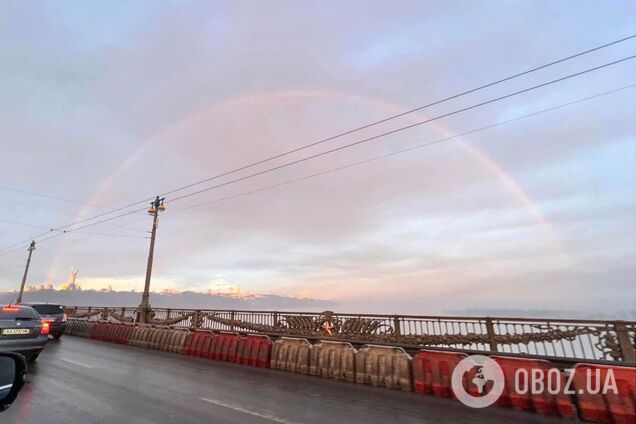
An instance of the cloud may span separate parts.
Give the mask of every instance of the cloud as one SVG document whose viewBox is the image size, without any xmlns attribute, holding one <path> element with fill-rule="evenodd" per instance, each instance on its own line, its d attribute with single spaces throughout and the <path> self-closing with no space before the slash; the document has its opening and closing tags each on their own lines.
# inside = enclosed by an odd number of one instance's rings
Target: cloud
<svg viewBox="0 0 636 424">
<path fill-rule="evenodd" d="M 520 6 L 494 3 L 475 8 L 469 5 L 403 4 L 396 9 L 382 2 L 266 5 L 226 2 L 211 6 L 203 3 L 137 2 L 134 7 L 87 2 L 70 12 L 57 2 L 41 10 L 34 3 L 20 2 L 0 12 L 8 25 L 0 26 L 0 37 L 15 42 L 0 45 L 4 82 L 0 103 L 0 175 L 3 185 L 115 207 L 238 167 L 622 36 L 621 29 L 633 27 L 633 5 L 626 3 L 599 11 L 595 3 Z M 341 307 L 367 311 L 424 313 L 463 308 L 558 308 L 566 295 L 570 309 L 609 310 L 634 300 L 636 228 L 634 89 L 418 150 L 278 187 L 272 186 L 633 83 L 634 64 L 627 63 L 407 131 L 175 202 L 168 196 L 168 209 L 160 218 L 152 287 L 204 289 L 218 279 L 253 292 L 312 296 L 337 301 Z M 31 282 L 64 282 L 74 264 L 87 285 L 131 289 L 144 279 L 150 218 L 143 212 L 85 230 L 112 236 L 72 233 L 38 244 L 30 273 Z M 620 57 L 633 43 L 456 100 L 209 183 L 216 184 L 447 112 Z M 51 227 L 105 211 L 0 190 L 1 218 Z M 0 289 L 12 289 L 21 276 L 25 251 L 0 256 Z M 0 224 L 4 246 L 27 238 L 37 230 Z"/>
</svg>

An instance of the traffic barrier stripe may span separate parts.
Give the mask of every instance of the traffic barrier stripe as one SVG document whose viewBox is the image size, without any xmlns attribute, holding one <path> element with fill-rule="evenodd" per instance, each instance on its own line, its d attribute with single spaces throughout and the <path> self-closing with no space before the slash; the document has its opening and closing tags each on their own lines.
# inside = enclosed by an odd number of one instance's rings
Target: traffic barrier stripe
<svg viewBox="0 0 636 424">
<path fill-rule="evenodd" d="M 350 343 L 327 341 L 319 341 L 312 346 L 310 353 L 309 370 L 309 374 L 322 377 L 355 382 L 355 360 L 356 350 Z"/>
<path fill-rule="evenodd" d="M 309 354 L 312 346 L 307 339 L 280 337 L 273 343 L 271 353 L 271 368 L 302 374 L 309 374 Z"/>
<path fill-rule="evenodd" d="M 634 424 L 636 420 L 636 368 L 587 364 L 576 364 L 574 371 L 574 375 L 572 380 L 577 399 L 578 407 L 581 419 L 588 421 L 600 423 L 627 424 Z M 613 382 L 615 382 L 618 393 L 614 392 Z M 607 389 L 605 395 L 602 389 Z"/>
<path fill-rule="evenodd" d="M 259 335 L 248 335 L 239 339 L 237 350 L 237 358 L 236 362 L 241 364 L 264 368 L 269 368 L 270 366 L 272 343 L 271 339 L 267 336 Z"/>
<path fill-rule="evenodd" d="M 574 405 L 569 395 L 565 394 L 567 377 L 550 362 L 544 360 L 494 356 L 490 357 L 499 364 L 504 374 L 504 390 L 496 404 L 502 406 L 511 406 L 517 409 L 535 412 L 546 415 L 555 415 L 567 418 L 574 418 L 576 414 Z M 533 393 L 531 380 L 541 381 L 543 386 L 537 393 Z M 559 393 L 554 393 L 558 389 Z"/>
<path fill-rule="evenodd" d="M 453 371 L 459 362 L 468 356 L 463 353 L 428 350 L 424 350 L 415 355 L 412 361 L 414 386 L 414 389 L 417 393 L 430 394 L 441 397 L 454 397 L 451 385 L 451 379 Z"/>
<path fill-rule="evenodd" d="M 383 386 L 393 389 L 400 389 L 404 391 L 412 391 L 411 364 L 412 358 L 404 349 L 396 347 L 369 345 L 363 345 L 356 354 L 356 361 L 355 365 L 356 373 L 356 383 L 369 384 L 376 386 Z"/>
</svg>

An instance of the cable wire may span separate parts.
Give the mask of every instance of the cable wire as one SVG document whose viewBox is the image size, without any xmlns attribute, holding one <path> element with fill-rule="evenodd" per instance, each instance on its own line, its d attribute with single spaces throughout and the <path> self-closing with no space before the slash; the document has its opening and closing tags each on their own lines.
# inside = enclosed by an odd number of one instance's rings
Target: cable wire
<svg viewBox="0 0 636 424">
<path fill-rule="evenodd" d="M 445 142 L 458 138 L 477 133 L 490 129 L 533 117 L 581 103 L 636 87 L 636 83 L 562 104 L 485 126 L 463 132 L 432 141 L 420 144 L 360 161 L 301 177 L 262 187 L 252 190 L 196 204 L 176 209 L 172 209 L 171 213 L 179 212 L 189 210 L 210 204 L 214 204 L 272 189 L 324 175 L 355 167 L 361 165 L 384 159 Z"/>
<path fill-rule="evenodd" d="M 166 201 L 166 203 L 171 203 L 238 182 L 262 175 L 313 159 L 346 149 L 355 146 L 372 141 L 438 120 L 474 109 L 486 105 L 560 82 L 595 71 L 627 61 L 636 58 L 636 55 L 633 55 L 585 70 L 517 91 L 482 102 L 450 112 L 405 126 L 370 137 L 366 138 L 315 154 L 264 170 L 199 190 Z"/>
<path fill-rule="evenodd" d="M 636 33 L 583 51 L 582 51 L 548 63 L 499 79 L 468 90 L 463 91 L 433 102 L 396 114 L 314 142 L 302 146 L 255 162 L 250 163 L 234 169 L 161 193 L 161 197 L 180 191 L 238 172 L 242 171 L 309 148 L 321 144 L 346 136 L 359 131 L 379 125 L 409 114 L 473 93 L 555 65 L 613 46 L 632 39 L 636 38 Z M 108 211 L 76 221 L 70 224 L 55 229 L 64 229 L 75 225 L 81 223 L 89 221 L 153 200 L 154 196 L 127 205 L 112 209 Z"/>
<path fill-rule="evenodd" d="M 161 194 L 163 196 L 187 189 L 273 160 L 359 131 L 424 109 L 513 79 L 590 53 L 635 38 L 636 34 L 634 34 L 566 57 L 507 77 L 445 98 L 356 128 L 264 159 L 175 189 L 170 190 Z M 439 119 L 459 113 L 519 94 L 590 72 L 628 60 L 633 59 L 635 55 L 625 58 L 542 84 L 466 108 L 428 120 L 394 130 L 308 157 L 225 183 L 214 186 L 172 199 L 171 201 L 176 201 L 236 182 L 305 161 L 382 137 Z M 154 199 L 154 197 L 150 197 L 143 200 L 125 205 L 96 215 L 79 220 L 69 224 L 51 229 L 51 231 L 58 231 L 111 214 Z M 13 246 L 14 245 L 0 249 L 0 253 Z M 31 239 L 42 236 L 41 234 L 30 238 Z M 99 223 L 111 221 L 108 219 Z M 114 218 L 127 215 L 127 213 Z M 69 200 L 58 198 L 58 200 Z"/>
<path fill-rule="evenodd" d="M 234 173 L 280 158 L 351 134 L 413 113 L 479 91 L 502 83 L 564 62 L 620 43 L 635 38 L 636 34 L 592 48 L 540 66 L 532 68 L 492 82 L 464 91 L 430 103 L 378 120 L 315 142 L 269 157 L 199 181 L 161 193 L 160 196 L 166 196 Z"/>
</svg>

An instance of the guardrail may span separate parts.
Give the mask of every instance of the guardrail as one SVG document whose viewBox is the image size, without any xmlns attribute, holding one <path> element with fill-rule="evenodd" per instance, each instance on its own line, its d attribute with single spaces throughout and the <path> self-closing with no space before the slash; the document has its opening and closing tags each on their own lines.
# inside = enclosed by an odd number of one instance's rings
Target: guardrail
<svg viewBox="0 0 636 424">
<path fill-rule="evenodd" d="M 304 338 L 393 345 L 413 349 L 430 347 L 469 351 L 579 360 L 588 360 L 632 364 L 636 364 L 636 321 L 622 321 L 512 318 L 492 317 L 456 317 L 336 313 L 327 311 L 321 313 L 266 311 L 183 309 L 152 308 L 146 320 L 148 324 L 181 328 L 268 334 L 272 336 L 300 336 Z M 96 321 L 135 322 L 138 314 L 138 307 L 66 307 L 69 318 Z"/>
<path fill-rule="evenodd" d="M 557 363 L 535 358 L 515 358 L 502 354 L 489 356 L 501 371 L 498 400 L 477 396 L 484 389 L 477 382 L 486 380 L 485 374 L 497 379 L 496 375 L 485 371 L 477 362 L 461 363 L 470 358 L 466 353 L 442 351 L 438 349 L 421 349 L 413 357 L 402 348 L 372 344 L 365 344 L 357 348 L 348 342 L 325 340 L 318 340 L 311 344 L 307 338 L 279 337 L 274 341 L 266 335 L 193 329 L 170 328 L 145 324 L 128 324 L 74 319 L 65 328 L 65 334 L 141 348 L 152 349 L 244 365 L 286 371 L 294 373 L 434 396 L 458 399 L 468 405 L 475 401 L 484 406 L 493 401 L 495 405 L 546 415 L 602 423 L 636 423 L 636 367 L 592 364 L 586 361 L 570 363 L 567 369 L 561 369 Z M 456 380 L 455 373 L 459 366 L 462 378 Z"/>
</svg>

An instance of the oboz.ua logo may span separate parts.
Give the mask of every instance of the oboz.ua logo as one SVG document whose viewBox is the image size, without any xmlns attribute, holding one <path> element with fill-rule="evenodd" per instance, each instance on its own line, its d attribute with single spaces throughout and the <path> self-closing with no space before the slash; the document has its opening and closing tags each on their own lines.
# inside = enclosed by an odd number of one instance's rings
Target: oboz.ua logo
<svg viewBox="0 0 636 424">
<path fill-rule="evenodd" d="M 505 381 L 503 371 L 497 362 L 487 356 L 479 355 L 472 355 L 461 360 L 452 372 L 451 385 L 453 392 L 458 400 L 469 407 L 478 408 L 483 408 L 491 405 L 496 402 L 504 391 Z M 470 390 L 467 390 L 464 383 L 467 379 Z"/>
<path fill-rule="evenodd" d="M 557 368 L 544 369 L 526 368 L 521 367 L 515 370 L 514 377 L 509 376 L 509 386 L 507 390 L 523 396 L 528 395 L 559 395 L 588 394 L 595 395 L 600 393 L 604 395 L 610 393 L 615 394 L 619 393 L 614 371 L 610 368 L 604 374 L 598 370 L 584 369 L 575 390 L 573 383 L 574 376 L 577 371 L 573 369 L 566 369 L 562 372 Z M 452 390 L 456 398 L 469 407 L 482 408 L 492 405 L 500 398 L 506 388 L 506 383 L 504 373 L 501 367 L 495 360 L 483 355 L 472 355 L 461 360 L 452 373 L 451 382 Z"/>
</svg>

